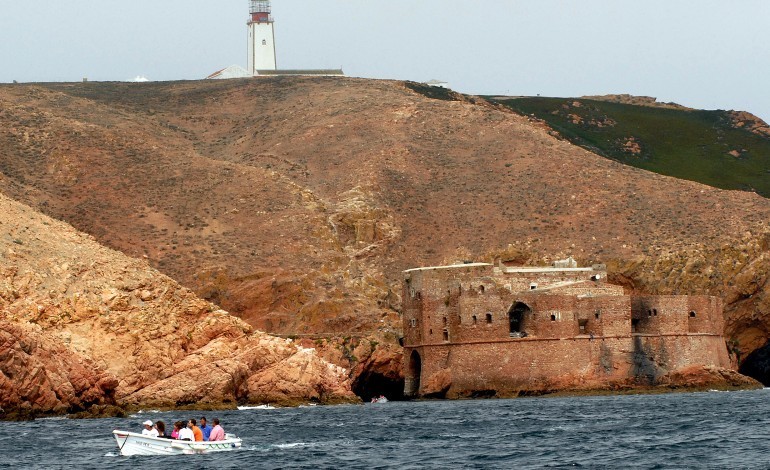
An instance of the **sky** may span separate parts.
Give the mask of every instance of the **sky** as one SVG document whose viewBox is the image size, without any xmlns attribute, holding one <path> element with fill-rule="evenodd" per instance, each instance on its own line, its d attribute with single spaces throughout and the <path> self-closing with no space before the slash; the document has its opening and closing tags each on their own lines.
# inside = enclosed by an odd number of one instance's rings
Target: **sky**
<svg viewBox="0 0 770 470">
<path fill-rule="evenodd" d="M 457 91 L 474 94 L 573 96 L 622 93 L 651 96 L 697 108 L 747 110 L 770 122 L 770 1 L 764 0 L 386 0 L 272 0 L 279 68 L 342 68 L 348 76 L 425 81 L 438 78 Z M 0 82 L 129 80 L 141 75 L 152 80 L 200 79 L 221 68 L 238 63 L 245 68 L 248 0 L 0 0 Z"/>
</svg>

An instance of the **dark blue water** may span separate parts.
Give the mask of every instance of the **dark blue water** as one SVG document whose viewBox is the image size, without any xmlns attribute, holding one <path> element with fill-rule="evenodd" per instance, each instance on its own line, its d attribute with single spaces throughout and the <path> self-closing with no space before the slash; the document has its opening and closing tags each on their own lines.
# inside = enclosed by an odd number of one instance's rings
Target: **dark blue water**
<svg viewBox="0 0 770 470">
<path fill-rule="evenodd" d="M 219 416 L 228 432 L 234 432 L 244 439 L 244 450 L 227 453 L 165 457 L 120 457 L 110 431 L 116 428 L 139 431 L 142 419 L 172 421 L 201 416 L 201 412 L 142 413 L 130 418 L 89 420 L 50 419 L 19 423 L 0 423 L 0 467 L 25 468 L 299 468 L 557 468 L 568 467 L 639 468 L 770 468 L 770 389 L 746 392 L 716 392 L 683 394 L 498 400 L 405 402 L 371 405 L 248 410 L 204 413 L 210 419 Z"/>
</svg>

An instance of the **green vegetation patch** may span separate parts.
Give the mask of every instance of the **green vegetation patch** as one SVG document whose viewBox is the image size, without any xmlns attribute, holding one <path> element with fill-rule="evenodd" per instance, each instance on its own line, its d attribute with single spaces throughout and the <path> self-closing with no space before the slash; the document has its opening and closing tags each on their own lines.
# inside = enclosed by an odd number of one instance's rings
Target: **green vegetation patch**
<svg viewBox="0 0 770 470">
<path fill-rule="evenodd" d="M 575 98 L 546 98 L 538 97 L 516 98 L 486 97 L 489 101 L 503 105 L 521 114 L 535 117 L 544 121 L 569 141 L 605 157 L 633 166 L 661 174 L 698 182 L 723 189 L 754 191 L 765 197 L 770 197 L 770 139 L 734 125 L 731 112 L 721 110 L 711 111 L 663 108 Z"/>
</svg>

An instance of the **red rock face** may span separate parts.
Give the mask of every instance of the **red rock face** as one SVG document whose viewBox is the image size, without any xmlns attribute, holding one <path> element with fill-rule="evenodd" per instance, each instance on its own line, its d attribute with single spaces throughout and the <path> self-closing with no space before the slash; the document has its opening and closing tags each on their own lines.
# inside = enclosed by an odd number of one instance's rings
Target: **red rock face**
<svg viewBox="0 0 770 470">
<path fill-rule="evenodd" d="M 0 212 L 5 236 L 0 237 L 0 251 L 3 261 L 0 274 L 0 404 L 7 413 L 27 414 L 77 412 L 96 405 L 145 406 L 218 405 L 245 402 L 292 404 L 312 401 L 323 402 L 357 401 L 351 390 L 347 371 L 323 360 L 312 350 L 298 347 L 293 341 L 274 337 L 261 332 L 203 300 L 141 262 L 105 248 L 65 224 L 48 218 L 0 195 Z"/>
<path fill-rule="evenodd" d="M 94 405 L 115 405 L 114 393 L 119 381 L 112 375 L 100 368 L 89 359 L 72 351 L 55 338 L 42 332 L 41 328 L 26 324 L 13 324 L 6 321 L 0 321 L 0 406 L 6 413 L 13 411 L 31 415 L 39 413 L 62 413 L 81 410 Z"/>
</svg>

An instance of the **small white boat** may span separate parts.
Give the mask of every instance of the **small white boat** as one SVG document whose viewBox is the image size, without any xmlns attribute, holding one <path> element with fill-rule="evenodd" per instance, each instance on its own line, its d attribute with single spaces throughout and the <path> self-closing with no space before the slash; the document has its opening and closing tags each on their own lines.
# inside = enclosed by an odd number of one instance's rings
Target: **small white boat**
<svg viewBox="0 0 770 470">
<path fill-rule="evenodd" d="M 371 403 L 375 404 L 379 404 L 388 403 L 389 400 L 384 396 L 380 396 L 378 397 L 372 398 Z"/>
<path fill-rule="evenodd" d="M 133 432 L 114 430 L 113 433 L 122 456 L 145 455 L 167 455 L 190 454 L 201 454 L 236 450 L 241 448 L 242 440 L 230 434 L 226 434 L 226 439 L 221 441 L 189 441 L 147 436 Z"/>
</svg>

